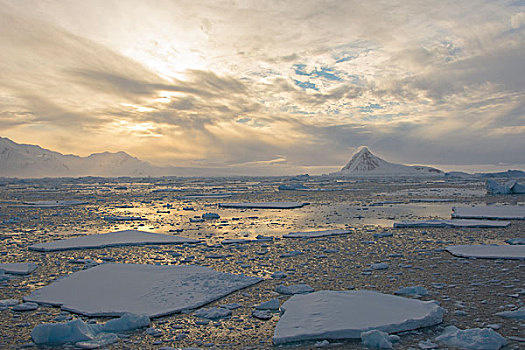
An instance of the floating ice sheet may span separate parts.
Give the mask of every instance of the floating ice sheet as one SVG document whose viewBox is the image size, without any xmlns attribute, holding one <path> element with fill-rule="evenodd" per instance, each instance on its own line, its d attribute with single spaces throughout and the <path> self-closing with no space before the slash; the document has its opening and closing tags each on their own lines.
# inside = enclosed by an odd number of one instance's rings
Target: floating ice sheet
<svg viewBox="0 0 525 350">
<path fill-rule="evenodd" d="M 312 238 L 328 236 L 334 235 L 349 234 L 353 232 L 350 230 L 332 229 L 330 230 L 315 231 L 299 232 L 293 232 L 283 235 L 283 237 L 288 238 Z"/>
<path fill-rule="evenodd" d="M 64 207 L 68 206 L 83 205 L 88 203 L 86 201 L 72 200 L 52 200 L 50 201 L 25 201 L 21 203 L 24 205 L 34 207 Z"/>
<path fill-rule="evenodd" d="M 275 345 L 292 342 L 312 340 L 360 338 L 361 333 L 370 330 L 375 329 L 390 333 L 405 331 L 437 324 L 442 321 L 444 310 L 435 303 L 422 301 L 384 294 L 372 291 L 320 291 L 309 294 L 293 296 L 280 307 L 284 312 L 275 329 L 273 340 Z"/>
<path fill-rule="evenodd" d="M 452 208 L 453 211 L 452 216 L 453 218 L 474 219 L 495 219 L 518 220 L 525 220 L 525 206 L 515 206 L 508 205 L 504 206 L 487 206 L 465 207 L 456 207 Z"/>
<path fill-rule="evenodd" d="M 395 228 L 425 227 L 464 227 L 483 228 L 506 227 L 510 226 L 510 222 L 506 221 L 481 220 L 465 219 L 457 219 L 447 220 L 435 219 L 433 220 L 427 220 L 407 221 L 395 222 L 393 226 Z"/>
<path fill-rule="evenodd" d="M 525 245 L 457 245 L 445 247 L 447 251 L 456 256 L 465 257 L 470 257 L 495 259 L 499 258 L 504 259 L 525 259 Z"/>
<path fill-rule="evenodd" d="M 115 246 L 136 245 L 163 244 L 172 244 L 197 243 L 198 240 L 176 236 L 171 236 L 162 234 L 132 230 L 125 230 L 101 234 L 96 234 L 49 242 L 31 245 L 28 249 L 38 251 L 51 251 L 94 248 L 98 248 Z"/>
<path fill-rule="evenodd" d="M 219 206 L 225 208 L 242 208 L 265 209 L 288 209 L 299 208 L 309 204 L 304 202 L 257 202 L 259 203 L 253 202 L 245 202 L 243 203 L 220 203 Z"/>
<path fill-rule="evenodd" d="M 107 221 L 144 221 L 148 219 L 142 217 L 136 216 L 104 216 L 103 219 Z"/>
<path fill-rule="evenodd" d="M 1 264 L 0 265 L 0 270 L 2 270 L 6 273 L 20 275 L 26 275 L 32 273 L 38 266 L 37 264 L 33 263 L 3 263 Z"/>
<path fill-rule="evenodd" d="M 200 266 L 185 266 L 126 264 L 103 264 L 92 268 L 76 272 L 62 279 L 56 281 L 31 293 L 25 300 L 47 305 L 60 306 L 64 310 L 89 316 L 118 316 L 127 312 L 157 317 L 199 307 L 223 297 L 235 291 L 260 282 L 262 278 L 225 273 L 221 273 L 209 268 Z"/>
</svg>

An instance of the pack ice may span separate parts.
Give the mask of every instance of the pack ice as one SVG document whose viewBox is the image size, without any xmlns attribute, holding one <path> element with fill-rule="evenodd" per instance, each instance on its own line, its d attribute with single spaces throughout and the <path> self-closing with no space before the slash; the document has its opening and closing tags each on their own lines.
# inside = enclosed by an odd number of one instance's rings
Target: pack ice
<svg viewBox="0 0 525 350">
<path fill-rule="evenodd" d="M 158 317 L 202 306 L 238 290 L 260 282 L 262 278 L 218 272 L 210 268 L 199 266 L 146 265 L 142 264 L 111 264 L 100 265 L 86 270 L 79 271 L 32 292 L 25 300 L 47 305 L 60 306 L 64 310 L 89 316 L 117 316 L 127 313 L 142 314 L 152 317 Z"/>
<path fill-rule="evenodd" d="M 508 221 L 478 220 L 460 219 L 444 220 L 440 219 L 435 219 L 431 220 L 404 221 L 394 223 L 393 227 L 396 228 L 426 227 L 466 227 L 481 228 L 504 227 L 508 227 L 511 223 Z"/>
<path fill-rule="evenodd" d="M 133 230 L 125 230 L 100 234 L 95 234 L 44 243 L 40 243 L 29 246 L 29 250 L 42 251 L 54 251 L 78 249 L 98 248 L 115 246 L 161 244 L 172 244 L 197 243 L 197 240 L 176 236 L 170 236 L 156 233 Z"/>
<path fill-rule="evenodd" d="M 487 258 L 490 259 L 525 259 L 525 245 L 455 245 L 446 247 L 447 251 L 456 256 L 463 257 Z"/>
<path fill-rule="evenodd" d="M 290 209 L 299 208 L 304 206 L 308 204 L 303 202 L 256 202 L 245 202 L 241 203 L 220 203 L 218 207 L 229 208 L 242 208 L 263 209 Z"/>
<path fill-rule="evenodd" d="M 517 220 L 525 220 L 525 206 L 514 206 L 510 205 L 500 206 L 492 205 L 494 206 L 486 206 L 464 207 L 453 207 L 452 218 L 475 219 L 494 219 Z"/>
<path fill-rule="evenodd" d="M 301 232 L 293 232 L 283 235 L 283 237 L 288 238 L 311 238 L 322 237 L 334 235 L 348 234 L 353 232 L 349 230 L 334 229 L 330 229 L 332 230 L 313 231 Z"/>
<path fill-rule="evenodd" d="M 442 322 L 444 310 L 435 303 L 405 298 L 372 291 L 364 290 L 360 291 L 322 291 L 301 295 L 294 295 L 280 307 L 284 312 L 275 329 L 273 342 L 277 345 L 291 342 L 330 339 L 360 339 L 361 333 L 375 329 L 389 333 L 405 331 L 434 325 Z"/>
</svg>

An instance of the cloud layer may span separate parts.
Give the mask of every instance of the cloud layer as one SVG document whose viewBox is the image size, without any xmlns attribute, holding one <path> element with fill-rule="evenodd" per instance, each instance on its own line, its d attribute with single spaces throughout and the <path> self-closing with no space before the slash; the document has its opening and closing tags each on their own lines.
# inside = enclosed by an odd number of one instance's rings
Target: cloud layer
<svg viewBox="0 0 525 350">
<path fill-rule="evenodd" d="M 525 164 L 525 3 L 518 1 L 372 1 L 368 2 L 338 1 L 157 1 L 153 4 L 141 1 L 0 1 L 0 131 L 17 142 L 33 143 L 62 152 L 85 155 L 93 152 L 123 150 L 155 164 L 189 167 L 247 169 L 256 174 L 261 167 L 274 173 L 319 172 L 332 170 L 344 164 L 354 149 L 364 143 L 393 162 L 458 165 L 481 164 Z"/>
</svg>

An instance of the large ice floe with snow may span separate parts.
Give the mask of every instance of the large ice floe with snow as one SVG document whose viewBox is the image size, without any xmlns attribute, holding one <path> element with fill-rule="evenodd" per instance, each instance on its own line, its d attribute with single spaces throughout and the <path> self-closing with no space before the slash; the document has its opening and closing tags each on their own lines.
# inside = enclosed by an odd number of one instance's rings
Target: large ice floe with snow
<svg viewBox="0 0 525 350">
<path fill-rule="evenodd" d="M 298 232 L 291 232 L 287 234 L 283 235 L 283 237 L 288 238 L 313 238 L 329 236 L 336 235 L 349 234 L 353 232 L 354 231 L 348 230 L 336 229 L 333 229 L 329 230 L 314 231 Z"/>
<path fill-rule="evenodd" d="M 80 249 L 99 248 L 117 246 L 144 245 L 157 244 L 172 244 L 197 243 L 198 240 L 176 236 L 172 236 L 156 233 L 133 230 L 125 230 L 100 234 L 96 234 L 49 242 L 31 245 L 28 249 L 38 251 L 54 251 Z"/>
<path fill-rule="evenodd" d="M 427 227 L 442 227 L 446 228 L 451 227 L 461 227 L 484 228 L 507 227 L 511 224 L 509 221 L 480 220 L 468 219 L 454 219 L 450 220 L 436 219 L 430 220 L 423 220 L 407 221 L 395 222 L 393 226 L 395 228 Z"/>
<path fill-rule="evenodd" d="M 43 208 L 60 207 L 66 207 L 78 205 L 83 205 L 88 203 L 86 201 L 74 200 L 44 200 L 42 201 L 25 201 L 21 203 L 26 206 L 27 206 Z"/>
<path fill-rule="evenodd" d="M 525 259 L 525 245 L 455 245 L 446 247 L 447 251 L 456 256 L 463 257 L 469 257 L 493 259 Z"/>
<path fill-rule="evenodd" d="M 444 310 L 435 303 L 405 298 L 372 291 L 364 290 L 360 291 L 320 291 L 308 294 L 293 296 L 280 307 L 284 312 L 275 329 L 273 340 L 275 345 L 293 342 L 332 339 L 360 339 L 361 333 L 375 329 L 389 333 L 400 332 L 434 325 L 442 322 Z"/>
<path fill-rule="evenodd" d="M 242 208 L 263 209 L 290 209 L 299 208 L 309 204 L 304 202 L 244 202 L 242 203 L 220 203 L 218 207 L 229 208 Z"/>
<path fill-rule="evenodd" d="M 127 313 L 142 314 L 152 317 L 158 317 L 202 306 L 238 290 L 260 282 L 261 278 L 248 276 L 241 274 L 222 273 L 206 267 L 198 266 L 145 265 L 141 264 L 115 264 L 111 263 L 76 272 L 39 289 L 34 291 L 23 300 L 48 305 L 59 306 L 64 310 L 89 316 L 117 316 Z"/>
<path fill-rule="evenodd" d="M 149 327 L 150 319 L 147 315 L 138 315 L 127 313 L 118 318 L 110 320 L 103 324 L 97 324 L 87 323 L 79 319 L 63 323 L 54 323 L 42 324 L 35 326 L 31 333 L 32 340 L 35 344 L 44 345 L 57 346 L 70 343 L 75 345 L 76 347 L 92 349 L 108 345 L 117 341 L 118 337 L 115 333 L 129 332 L 139 328 Z"/>
<path fill-rule="evenodd" d="M 490 206 L 461 207 L 453 207 L 452 218 L 473 219 L 493 219 L 516 220 L 525 220 L 525 206 L 515 206 L 509 205 L 499 206 L 494 205 Z"/>
<path fill-rule="evenodd" d="M 30 263 L 1 263 L 0 266 L 0 271 L 2 271 L 9 274 L 20 275 L 27 275 L 31 273 L 35 270 L 37 269 L 38 265 L 34 263 L 28 262 Z"/>
</svg>

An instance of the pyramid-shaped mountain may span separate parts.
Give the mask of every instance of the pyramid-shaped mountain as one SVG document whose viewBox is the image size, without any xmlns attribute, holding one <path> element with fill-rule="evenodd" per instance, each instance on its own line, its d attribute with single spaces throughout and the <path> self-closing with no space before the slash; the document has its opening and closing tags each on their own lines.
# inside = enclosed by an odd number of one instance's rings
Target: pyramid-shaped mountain
<svg viewBox="0 0 525 350">
<path fill-rule="evenodd" d="M 331 175 L 348 176 L 431 176 L 439 176 L 444 174 L 442 170 L 426 166 L 411 166 L 400 164 L 390 163 L 374 155 L 368 148 L 363 146 L 354 154 L 349 162 L 338 172 Z"/>
</svg>

